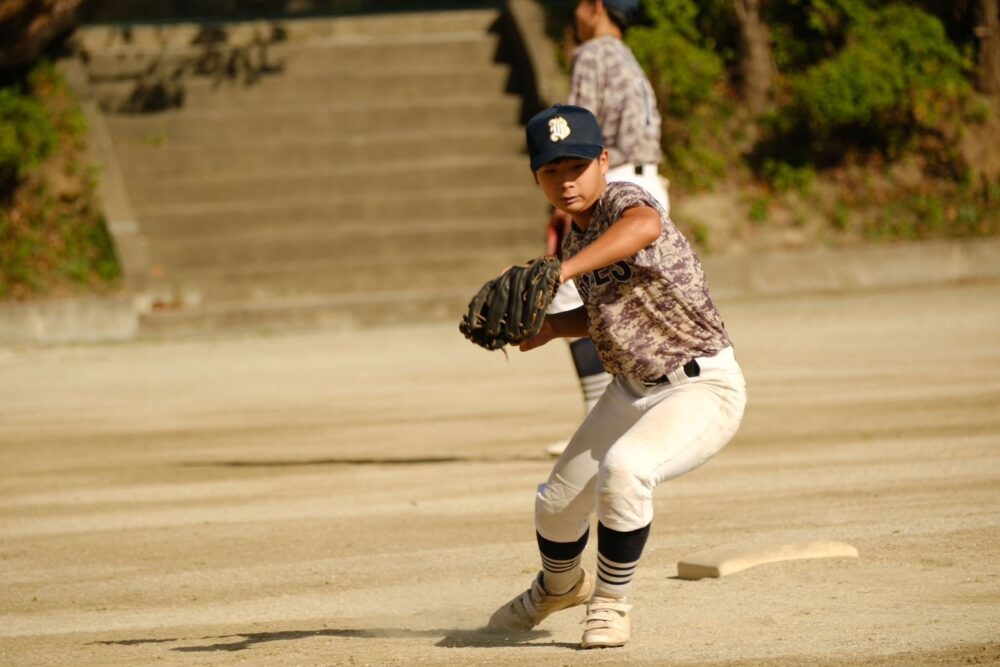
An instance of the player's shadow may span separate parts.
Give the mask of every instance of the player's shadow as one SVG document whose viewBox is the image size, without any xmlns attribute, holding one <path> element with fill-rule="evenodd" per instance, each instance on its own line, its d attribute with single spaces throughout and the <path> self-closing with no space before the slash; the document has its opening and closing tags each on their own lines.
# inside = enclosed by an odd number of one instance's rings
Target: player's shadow
<svg viewBox="0 0 1000 667">
<path fill-rule="evenodd" d="M 532 643 L 551 635 L 546 631 L 535 631 L 513 635 L 498 634 L 482 628 L 465 630 L 410 630 L 398 628 L 348 629 L 325 628 L 316 630 L 261 632 L 191 638 L 145 638 L 97 641 L 93 644 L 130 646 L 146 644 L 184 643 L 169 649 L 176 652 L 195 653 L 225 651 L 230 652 L 243 651 L 256 645 L 282 641 L 290 641 L 323 637 L 369 639 L 392 639 L 441 638 L 434 645 L 445 648 L 470 648 L 527 647 L 531 646 L 577 648 L 576 643 Z"/>
<path fill-rule="evenodd" d="M 438 457 L 386 457 L 380 458 L 358 457 L 276 460 L 235 460 L 188 462 L 180 464 L 185 467 L 268 468 L 297 467 L 358 466 L 409 466 L 450 464 L 454 463 L 479 465 L 492 463 L 503 464 L 516 461 L 551 461 L 549 456 L 515 456 L 493 457 L 465 456 L 442 456 Z"/>
<path fill-rule="evenodd" d="M 454 648 L 477 647 L 481 648 L 502 647 L 556 647 L 578 649 L 580 643 L 568 642 L 553 642 L 535 643 L 539 640 L 551 636 L 551 631 L 537 630 L 514 635 L 502 634 L 482 628 L 469 630 L 456 630 L 446 631 L 445 636 L 439 641 L 434 644 L 439 647 Z"/>
</svg>

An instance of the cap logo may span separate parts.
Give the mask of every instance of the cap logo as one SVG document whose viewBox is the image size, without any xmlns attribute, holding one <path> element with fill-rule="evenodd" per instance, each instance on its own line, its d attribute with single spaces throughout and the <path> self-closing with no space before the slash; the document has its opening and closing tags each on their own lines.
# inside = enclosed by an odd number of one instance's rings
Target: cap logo
<svg viewBox="0 0 1000 667">
<path fill-rule="evenodd" d="M 558 116 L 551 119 L 548 124 L 550 135 L 550 141 L 555 142 L 566 139 L 571 134 L 571 130 L 566 120 L 560 116 Z"/>
</svg>

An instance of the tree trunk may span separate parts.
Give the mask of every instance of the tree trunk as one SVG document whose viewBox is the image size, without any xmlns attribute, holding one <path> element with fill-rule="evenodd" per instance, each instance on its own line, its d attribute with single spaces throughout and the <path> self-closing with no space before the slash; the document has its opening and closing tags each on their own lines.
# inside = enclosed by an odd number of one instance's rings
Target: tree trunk
<svg viewBox="0 0 1000 667">
<path fill-rule="evenodd" d="M 31 64 L 53 40 L 65 34 L 79 23 L 85 12 L 91 10 L 101 0 L 0 0 L 0 70 L 12 69 Z"/>
<path fill-rule="evenodd" d="M 734 0 L 734 9 L 739 25 L 742 44 L 741 65 L 740 65 L 742 80 L 741 84 L 743 97 L 751 114 L 756 116 L 766 110 L 769 104 L 775 71 L 771 49 L 769 30 L 762 20 L 760 12 L 762 0 Z"/>
<path fill-rule="evenodd" d="M 979 0 L 978 11 L 978 24 L 976 28 L 976 35 L 979 39 L 978 76 L 978 87 L 984 93 L 991 96 L 995 99 L 1000 98 L 1000 0 Z"/>
</svg>

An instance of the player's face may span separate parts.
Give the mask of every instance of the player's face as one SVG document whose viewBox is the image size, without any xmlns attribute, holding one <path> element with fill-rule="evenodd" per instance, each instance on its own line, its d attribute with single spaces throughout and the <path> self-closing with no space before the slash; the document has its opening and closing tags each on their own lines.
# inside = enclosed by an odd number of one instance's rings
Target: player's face
<svg viewBox="0 0 1000 667">
<path fill-rule="evenodd" d="M 579 0 L 574 13 L 575 33 L 577 40 L 581 42 L 587 41 L 593 37 L 599 15 L 596 0 Z"/>
<path fill-rule="evenodd" d="M 549 202 L 558 209 L 575 217 L 587 214 L 603 194 L 606 186 L 605 176 L 608 170 L 608 154 L 606 150 L 597 159 L 591 160 L 583 158 L 565 158 L 543 165 L 535 174 L 536 181 L 540 186 Z"/>
</svg>

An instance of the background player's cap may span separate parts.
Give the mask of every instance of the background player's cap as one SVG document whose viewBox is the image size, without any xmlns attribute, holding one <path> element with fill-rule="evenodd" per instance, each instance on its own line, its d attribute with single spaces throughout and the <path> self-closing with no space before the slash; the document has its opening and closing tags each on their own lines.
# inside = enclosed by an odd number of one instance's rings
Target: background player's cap
<svg viewBox="0 0 1000 667">
<path fill-rule="evenodd" d="M 537 114 L 529 120 L 526 126 L 526 133 L 532 171 L 536 171 L 549 162 L 564 157 L 578 157 L 592 160 L 600 156 L 603 149 L 601 130 L 597 120 L 591 112 L 582 107 L 558 104 Z"/>
<path fill-rule="evenodd" d="M 604 0 L 604 5 L 609 8 L 616 9 L 623 12 L 630 13 L 638 11 L 639 5 L 639 0 Z"/>
<path fill-rule="evenodd" d="M 616 13 L 620 20 L 627 26 L 635 22 L 639 15 L 639 0 L 604 0 L 604 6 L 609 12 Z"/>
</svg>

